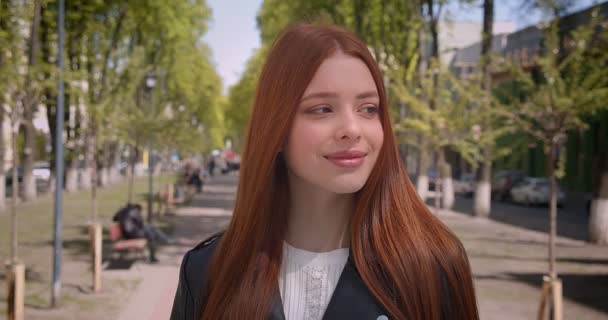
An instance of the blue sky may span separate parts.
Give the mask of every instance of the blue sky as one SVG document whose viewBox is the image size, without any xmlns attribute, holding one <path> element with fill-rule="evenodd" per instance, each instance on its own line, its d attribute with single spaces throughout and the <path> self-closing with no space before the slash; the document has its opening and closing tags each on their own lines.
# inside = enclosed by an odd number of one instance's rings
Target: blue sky
<svg viewBox="0 0 608 320">
<path fill-rule="evenodd" d="M 212 20 L 210 24 L 209 32 L 205 35 L 204 39 L 212 49 L 214 62 L 219 73 L 223 80 L 224 92 L 227 93 L 227 88 L 232 84 L 238 81 L 239 77 L 254 49 L 260 46 L 260 40 L 255 18 L 263 0 L 207 0 L 208 5 L 212 8 Z"/>
<path fill-rule="evenodd" d="M 263 0 L 207 0 L 208 4 L 213 11 L 213 15 L 209 30 L 204 39 L 211 47 L 216 68 L 223 80 L 224 92 L 226 93 L 229 86 L 237 81 L 246 64 L 247 60 L 255 48 L 259 47 L 260 41 L 255 19 L 258 10 Z M 518 30 L 539 21 L 540 15 L 531 13 L 521 8 L 521 0 L 501 0 L 495 2 L 495 19 L 499 21 L 515 21 Z M 481 6 L 468 6 L 452 5 L 448 7 L 452 20 L 465 21 L 482 21 L 482 11 Z M 575 7 L 575 11 L 587 7 L 597 1 L 589 0 L 577 0 Z"/>
</svg>

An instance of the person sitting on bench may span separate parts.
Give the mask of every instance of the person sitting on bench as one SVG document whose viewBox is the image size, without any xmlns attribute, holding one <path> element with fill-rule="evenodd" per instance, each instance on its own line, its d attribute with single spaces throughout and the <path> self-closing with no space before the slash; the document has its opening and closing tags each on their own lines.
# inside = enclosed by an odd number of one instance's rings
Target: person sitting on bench
<svg viewBox="0 0 608 320">
<path fill-rule="evenodd" d="M 138 239 L 143 238 L 147 239 L 149 251 L 149 261 L 153 263 L 159 262 L 155 255 L 156 251 L 156 244 L 158 240 L 164 243 L 171 243 L 170 239 L 161 231 L 153 226 L 144 224 L 141 214 L 142 206 L 138 204 L 128 204 L 119 210 L 113 217 L 113 221 L 119 222 L 122 234 L 125 239 Z"/>
</svg>

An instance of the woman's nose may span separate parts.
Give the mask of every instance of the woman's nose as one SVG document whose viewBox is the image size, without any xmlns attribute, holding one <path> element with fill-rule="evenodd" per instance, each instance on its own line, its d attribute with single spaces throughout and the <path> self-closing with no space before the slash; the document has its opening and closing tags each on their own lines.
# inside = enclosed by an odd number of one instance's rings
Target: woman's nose
<svg viewBox="0 0 608 320">
<path fill-rule="evenodd" d="M 344 112 L 340 117 L 338 128 L 336 131 L 336 139 L 341 141 L 348 140 L 358 140 L 361 136 L 361 130 L 359 121 L 356 116 L 355 112 Z"/>
</svg>

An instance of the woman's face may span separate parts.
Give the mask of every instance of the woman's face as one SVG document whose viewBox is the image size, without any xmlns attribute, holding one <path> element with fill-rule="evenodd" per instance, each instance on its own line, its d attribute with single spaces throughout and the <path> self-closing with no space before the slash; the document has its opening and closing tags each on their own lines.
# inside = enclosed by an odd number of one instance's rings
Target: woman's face
<svg viewBox="0 0 608 320">
<path fill-rule="evenodd" d="M 380 119 L 379 100 L 378 92 L 370 71 L 363 61 L 338 51 L 322 63 L 306 89 L 299 103 L 294 120 L 284 151 L 290 178 L 292 183 L 300 182 L 327 190 L 338 194 L 353 193 L 361 189 L 367 180 L 374 166 L 383 142 L 383 130 Z"/>
</svg>

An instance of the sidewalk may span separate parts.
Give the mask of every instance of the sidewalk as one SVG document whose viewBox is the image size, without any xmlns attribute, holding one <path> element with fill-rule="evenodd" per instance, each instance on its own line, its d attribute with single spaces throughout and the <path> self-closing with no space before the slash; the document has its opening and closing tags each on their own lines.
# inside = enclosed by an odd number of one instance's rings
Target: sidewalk
<svg viewBox="0 0 608 320">
<path fill-rule="evenodd" d="M 475 218 L 458 212 L 442 210 L 438 215 L 458 236 L 466 248 L 473 272 L 481 319 L 505 320 L 510 319 L 536 319 L 540 300 L 540 291 L 542 283 L 542 277 L 548 271 L 548 234 L 529 230 L 490 220 Z M 585 242 L 562 237 L 557 238 L 557 261 L 556 266 L 559 276 L 563 280 L 564 302 L 564 319 L 588 320 L 608 319 L 608 248 L 589 244 Z"/>
<path fill-rule="evenodd" d="M 481 319 L 497 320 L 508 319 L 536 319 L 542 278 L 548 268 L 547 257 L 547 234 L 490 220 L 474 218 L 458 212 L 442 210 L 437 214 L 460 238 L 467 250 L 473 271 Z M 160 265 L 141 265 L 138 274 L 143 280 L 127 306 L 121 314 L 119 320 L 135 319 L 168 320 L 176 286 L 181 258 L 186 251 L 210 235 L 226 226 L 230 218 L 236 187 L 236 177 L 219 176 L 206 185 L 203 195 L 197 195 L 189 207 L 180 208 L 176 215 L 175 235 L 179 235 L 180 245 L 163 247 L 159 256 L 161 261 Z M 608 319 L 608 248 L 591 245 L 582 241 L 559 237 L 557 243 L 557 269 L 563 282 L 564 296 L 564 319 L 588 320 Z"/>
</svg>

